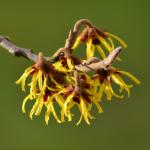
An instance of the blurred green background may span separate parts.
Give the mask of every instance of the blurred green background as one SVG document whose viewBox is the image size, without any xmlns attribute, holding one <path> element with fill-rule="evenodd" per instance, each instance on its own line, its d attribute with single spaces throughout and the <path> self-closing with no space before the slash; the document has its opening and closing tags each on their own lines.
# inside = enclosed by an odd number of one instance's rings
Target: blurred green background
<svg viewBox="0 0 150 150">
<path fill-rule="evenodd" d="M 87 150 L 94 149 L 111 150 L 150 149 L 150 100 L 149 96 L 150 92 L 150 81 L 149 83 L 150 65 L 150 1 L 148 0 L 104 0 L 88 0 L 84 1 L 76 0 L 73 1 L 69 0 L 63 1 L 53 0 L 44 0 L 40 1 L 36 0 L 25 1 L 17 0 L 0 0 L 0 34 L 2 35 L 9 36 L 13 42 L 20 46 L 34 49 L 35 52 L 42 51 L 46 55 L 51 55 L 55 50 L 64 45 L 64 41 L 67 36 L 69 30 L 78 19 L 85 18 L 89 19 L 96 25 L 107 29 L 112 33 L 114 33 L 122 37 L 128 44 L 128 48 L 124 50 L 121 56 L 124 61 L 118 64 L 121 69 L 130 71 L 138 77 L 142 82 L 141 86 L 136 86 L 132 89 L 132 93 L 129 99 L 126 97 L 123 101 L 119 101 L 113 98 L 112 102 L 103 101 L 102 106 L 105 112 L 100 115 L 95 112 L 96 120 L 92 121 L 90 127 L 83 122 L 77 128 L 75 124 L 79 116 L 76 116 L 72 123 L 57 124 L 53 118 L 50 119 L 49 126 L 46 126 L 44 122 L 44 113 L 39 117 L 31 121 L 27 115 L 22 114 L 21 109 L 22 100 L 26 96 L 14 82 L 31 63 L 25 59 L 13 57 L 0 47 L 0 126 L 0 150 L 28 150 L 32 149 L 41 150 L 39 149 L 48 150 L 52 149 L 55 150 L 61 149 L 62 150 L 68 149 L 75 150 L 85 149 Z"/>
</svg>

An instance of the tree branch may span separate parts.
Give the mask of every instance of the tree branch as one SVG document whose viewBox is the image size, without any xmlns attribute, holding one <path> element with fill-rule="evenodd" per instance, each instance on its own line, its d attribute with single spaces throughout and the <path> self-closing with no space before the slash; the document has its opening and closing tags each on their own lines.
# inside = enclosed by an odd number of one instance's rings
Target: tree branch
<svg viewBox="0 0 150 150">
<path fill-rule="evenodd" d="M 52 57 L 44 57 L 44 61 L 51 63 L 55 62 L 55 59 L 63 52 L 68 58 L 70 54 L 71 56 L 71 49 L 77 37 L 82 26 L 83 25 L 87 26 L 91 28 L 94 27 L 90 21 L 86 19 L 81 19 L 75 23 L 73 30 L 71 30 L 65 44 L 64 48 L 61 48 L 56 51 L 53 55 Z M 120 53 L 122 49 L 122 47 L 118 47 L 110 53 L 106 59 L 102 61 L 97 58 L 92 58 L 89 60 L 84 61 L 82 64 L 78 65 L 75 66 L 76 71 L 84 72 L 95 71 L 99 69 L 107 69 L 116 59 L 116 58 Z M 22 57 L 24 57 L 36 63 L 38 59 L 38 55 L 34 54 L 31 50 L 31 49 L 22 48 L 17 46 L 11 42 L 10 41 L 9 39 L 3 36 L 0 36 L 0 46 L 7 50 L 9 53 L 15 56 Z"/>
<path fill-rule="evenodd" d="M 0 46 L 4 48 L 6 50 L 11 54 L 14 56 L 21 57 L 23 57 L 32 61 L 36 63 L 37 61 L 37 59 L 38 55 L 34 54 L 31 49 L 28 49 L 19 47 L 14 44 L 7 38 L 3 36 L 0 36 Z M 50 60 L 50 58 L 48 57 L 43 58 L 46 60 Z"/>
</svg>

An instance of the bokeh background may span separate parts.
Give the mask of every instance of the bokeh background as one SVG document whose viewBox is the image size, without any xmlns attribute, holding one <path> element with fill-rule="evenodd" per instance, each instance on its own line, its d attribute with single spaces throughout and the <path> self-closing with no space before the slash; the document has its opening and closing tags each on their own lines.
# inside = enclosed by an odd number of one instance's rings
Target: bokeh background
<svg viewBox="0 0 150 150">
<path fill-rule="evenodd" d="M 50 55 L 57 49 L 63 46 L 69 30 L 78 19 L 85 18 L 89 19 L 96 25 L 107 29 L 112 33 L 114 33 L 122 37 L 128 44 L 128 48 L 124 50 L 121 56 L 124 61 L 118 64 L 117 66 L 124 70 L 128 70 L 137 76 L 142 82 L 141 86 L 136 86 L 132 89 L 132 93 L 129 99 L 126 97 L 123 101 L 119 101 L 114 98 L 111 102 L 103 101 L 102 106 L 104 110 L 104 113 L 100 115 L 95 113 L 96 119 L 91 124 L 91 126 L 86 125 L 84 122 L 77 127 L 76 128 L 75 124 L 79 116 L 76 116 L 72 123 L 57 124 L 53 118 L 50 119 L 49 126 L 46 126 L 44 122 L 44 111 L 40 117 L 36 118 L 32 121 L 28 118 L 28 114 L 22 114 L 21 109 L 22 100 L 26 96 L 14 82 L 31 63 L 25 59 L 13 57 L 0 47 L 0 150 L 31 150 L 42 150 L 60 150 L 68 149 L 73 150 L 87 149 L 85 150 L 96 149 L 111 150 L 150 149 L 150 100 L 149 96 L 150 92 L 150 84 L 149 80 L 150 68 L 150 0 L 104 0 L 88 0 L 84 1 L 76 0 L 73 1 L 69 0 L 62 1 L 54 0 L 44 0 L 40 1 L 36 0 L 25 1 L 17 0 L 0 0 L 0 34 L 2 35 L 9 36 L 13 42 L 22 47 L 31 48 L 36 52 L 42 51 L 46 55 Z"/>
</svg>

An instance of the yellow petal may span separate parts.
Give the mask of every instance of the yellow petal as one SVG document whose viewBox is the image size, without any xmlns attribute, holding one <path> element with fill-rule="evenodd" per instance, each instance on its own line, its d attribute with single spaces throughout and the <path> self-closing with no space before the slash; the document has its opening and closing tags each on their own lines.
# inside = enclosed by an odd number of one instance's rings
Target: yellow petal
<svg viewBox="0 0 150 150">
<path fill-rule="evenodd" d="M 35 99 L 37 92 L 37 86 L 36 88 L 37 82 L 37 77 L 38 73 L 34 73 L 36 74 L 33 74 L 30 84 L 30 95 L 31 93 L 34 97 Z"/>
<path fill-rule="evenodd" d="M 113 94 L 116 98 L 123 99 L 125 97 L 123 95 L 119 95 L 114 92 L 111 86 L 111 90 L 112 96 Z"/>
<path fill-rule="evenodd" d="M 47 76 L 44 75 L 44 80 L 41 91 L 42 96 L 46 94 L 45 93 L 47 86 Z"/>
<path fill-rule="evenodd" d="M 115 48 L 113 41 L 109 36 L 108 38 L 107 38 L 111 45 L 113 51 Z"/>
<path fill-rule="evenodd" d="M 88 112 L 88 118 L 91 119 L 95 119 L 95 117 L 90 114 L 92 113 Z"/>
<path fill-rule="evenodd" d="M 72 92 L 67 98 L 64 104 L 65 115 L 68 116 L 67 113 L 68 115 L 67 109 L 68 105 L 72 99 L 74 95 Z"/>
<path fill-rule="evenodd" d="M 59 89 L 57 89 L 47 86 L 47 88 L 51 91 L 59 91 Z"/>
<path fill-rule="evenodd" d="M 51 111 L 52 112 L 54 117 L 58 123 L 62 123 L 61 122 L 56 113 L 53 105 L 53 102 L 50 101 L 50 105 Z"/>
<path fill-rule="evenodd" d="M 127 76 L 137 84 L 138 84 L 142 83 L 134 76 L 130 73 L 125 71 L 119 71 L 120 73 L 126 75 Z"/>
<path fill-rule="evenodd" d="M 68 92 L 68 89 L 62 88 L 62 90 L 60 90 L 57 94 L 57 95 Z"/>
<path fill-rule="evenodd" d="M 105 83 L 106 89 L 105 87 L 106 96 L 107 100 L 111 100 L 112 94 L 111 93 L 111 89 L 109 81 L 105 81 Z"/>
<path fill-rule="evenodd" d="M 111 77 L 115 83 L 119 85 L 121 89 L 121 92 L 124 88 L 128 94 L 128 98 L 130 95 L 130 87 L 131 89 L 132 85 L 127 85 L 119 75 L 113 75 L 115 74 L 111 75 Z"/>
<path fill-rule="evenodd" d="M 90 110 L 91 112 L 92 107 L 92 103 L 90 104 L 88 104 L 88 109 L 87 107 L 88 113 L 88 118 L 91 119 L 95 119 L 95 117 L 91 115 Z"/>
<path fill-rule="evenodd" d="M 72 48 L 72 49 L 76 49 L 79 45 L 81 42 L 81 37 L 79 35 L 76 39 L 76 40 Z"/>
<path fill-rule="evenodd" d="M 64 100 L 62 96 L 58 95 L 54 97 L 56 98 L 55 99 L 61 108 L 61 121 L 64 122 L 65 120 L 64 116 L 65 116 L 64 104 Z"/>
<path fill-rule="evenodd" d="M 69 122 L 72 121 L 72 115 L 70 111 L 68 111 L 68 117 L 67 115 L 68 119 Z"/>
<path fill-rule="evenodd" d="M 127 44 L 119 37 L 113 34 L 107 32 L 106 34 L 111 37 L 112 37 L 118 41 L 119 43 L 120 41 L 120 43 L 125 49 L 127 46 Z"/>
<path fill-rule="evenodd" d="M 30 94 L 26 97 L 25 98 L 23 101 L 22 106 L 22 112 L 25 113 L 26 112 L 25 109 L 25 105 L 26 103 L 30 98 L 31 97 Z"/>
<path fill-rule="evenodd" d="M 73 70 L 74 69 L 74 65 L 71 59 L 68 58 L 67 61 L 67 63 L 69 70 Z"/>
<path fill-rule="evenodd" d="M 67 115 L 69 123 L 71 120 L 72 122 L 72 117 L 73 115 L 70 110 L 72 109 L 72 108 L 75 104 L 75 102 L 74 101 L 70 101 L 70 102 L 67 107 Z"/>
<path fill-rule="evenodd" d="M 27 68 L 20 78 L 16 81 L 16 84 L 20 84 L 21 83 L 23 78 L 31 71 L 29 70 L 33 67 L 28 67 L 30 68 Z"/>
<path fill-rule="evenodd" d="M 98 51 L 104 60 L 106 57 L 104 50 L 98 45 L 96 45 L 96 47 Z"/>
<path fill-rule="evenodd" d="M 100 84 L 100 89 L 97 95 L 95 96 L 100 100 L 101 100 L 105 89 L 105 85 L 104 84 Z"/>
<path fill-rule="evenodd" d="M 96 106 L 98 110 L 99 113 L 102 113 L 103 111 L 102 107 L 100 106 L 99 102 L 94 100 L 93 102 Z"/>
<path fill-rule="evenodd" d="M 37 108 L 39 104 L 39 101 L 36 101 L 31 110 L 29 116 L 32 121 L 33 118 L 32 117 Z"/>
<path fill-rule="evenodd" d="M 39 86 L 39 89 L 42 90 L 43 84 L 42 73 L 43 72 L 39 70 L 37 77 Z"/>
<path fill-rule="evenodd" d="M 97 35 L 99 40 L 106 49 L 110 52 L 113 50 L 112 48 L 106 40 L 102 37 L 98 35 Z"/>
<path fill-rule="evenodd" d="M 63 100 L 62 96 L 58 95 L 54 97 L 56 98 L 55 99 L 57 103 L 58 103 L 60 107 L 63 107 L 64 103 L 64 98 Z"/>
<path fill-rule="evenodd" d="M 25 91 L 25 87 L 26 79 L 32 71 L 31 68 L 33 67 L 28 67 L 30 68 L 27 68 L 23 74 L 16 82 L 16 84 L 20 84 L 21 82 L 22 91 Z"/>
<path fill-rule="evenodd" d="M 41 112 L 43 105 L 43 99 L 40 99 L 42 100 L 38 100 L 40 101 L 37 109 L 35 113 L 35 116 L 39 116 Z"/>
<path fill-rule="evenodd" d="M 81 115 L 79 120 L 76 125 L 78 126 L 81 122 L 83 117 L 84 117 L 84 119 L 89 126 L 90 124 L 90 123 L 88 119 L 89 116 L 90 119 L 94 119 L 94 117 L 90 114 L 89 110 L 90 112 L 91 106 L 90 104 L 90 107 L 86 108 L 88 107 L 86 106 L 82 97 L 80 97 L 80 104 L 77 104 L 79 109 L 81 113 Z"/>
<path fill-rule="evenodd" d="M 93 57 L 95 52 L 95 47 L 92 43 L 92 39 L 89 39 L 89 40 L 86 45 L 87 45 L 86 52 L 87 59 L 89 59 Z"/>
<path fill-rule="evenodd" d="M 76 123 L 76 127 L 77 126 L 81 123 L 83 116 L 81 113 L 79 121 Z"/>
<path fill-rule="evenodd" d="M 47 105 L 47 110 L 45 114 L 45 121 L 48 126 L 48 124 L 51 111 L 51 109 L 50 105 L 51 104 Z"/>
<path fill-rule="evenodd" d="M 90 124 L 90 123 L 88 119 L 88 112 L 87 107 L 82 97 L 80 97 L 80 102 L 81 112 L 84 118 L 84 119 L 89 126 Z"/>
</svg>

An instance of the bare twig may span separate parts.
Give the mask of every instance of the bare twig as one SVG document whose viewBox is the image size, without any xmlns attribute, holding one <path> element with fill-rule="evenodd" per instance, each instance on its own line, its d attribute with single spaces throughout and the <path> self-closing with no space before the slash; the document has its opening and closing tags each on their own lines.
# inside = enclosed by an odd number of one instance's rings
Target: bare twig
<svg viewBox="0 0 150 150">
<path fill-rule="evenodd" d="M 3 36 L 0 36 L 0 46 L 7 50 L 9 53 L 15 56 L 20 57 L 24 57 L 34 62 L 38 61 L 37 60 L 37 55 L 32 52 L 31 49 L 22 48 L 17 46 L 14 44 L 7 38 Z M 44 59 L 47 60 L 49 60 L 49 57 L 45 57 Z"/>
<path fill-rule="evenodd" d="M 96 57 L 93 57 L 87 60 L 85 60 L 81 63 L 84 65 L 88 65 L 92 63 L 95 63 L 100 61 L 100 59 Z"/>
<path fill-rule="evenodd" d="M 81 28 L 81 26 L 85 25 L 89 27 L 93 27 L 92 23 L 87 19 L 81 19 L 77 21 L 74 26 L 73 30 L 70 30 L 69 34 L 64 47 L 69 50 L 71 50 L 72 47 L 75 42 L 76 39 Z"/>
<path fill-rule="evenodd" d="M 78 71 L 76 70 L 74 71 L 75 85 L 75 92 L 79 93 L 80 91 L 80 76 Z"/>
<path fill-rule="evenodd" d="M 112 63 L 116 60 L 117 57 L 120 53 L 122 49 L 122 47 L 117 47 L 116 49 L 111 52 L 105 60 L 98 61 L 94 63 L 94 62 L 87 65 L 85 65 L 86 63 L 85 61 L 84 64 L 82 64 L 75 66 L 75 69 L 79 71 L 84 72 L 96 71 L 100 69 L 108 69 Z M 88 60 L 87 61 L 88 63 Z"/>
</svg>

